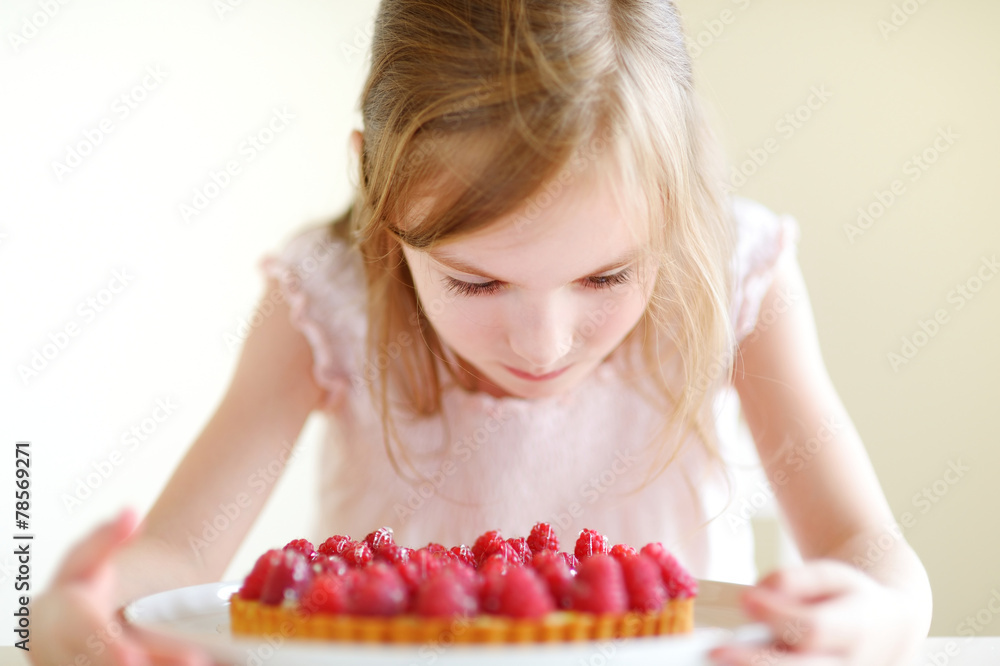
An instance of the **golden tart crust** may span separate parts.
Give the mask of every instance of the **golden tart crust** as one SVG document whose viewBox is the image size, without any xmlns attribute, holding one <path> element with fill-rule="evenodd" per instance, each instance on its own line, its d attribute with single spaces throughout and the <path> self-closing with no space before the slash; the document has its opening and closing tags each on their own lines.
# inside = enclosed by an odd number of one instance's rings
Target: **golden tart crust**
<svg viewBox="0 0 1000 666">
<path fill-rule="evenodd" d="M 265 605 L 256 600 L 246 600 L 235 593 L 231 596 L 229 609 L 232 633 L 236 635 L 264 636 L 273 635 L 290 638 L 369 643 L 406 644 L 441 642 L 481 644 L 562 642 L 596 640 L 690 633 L 693 629 L 694 598 L 669 600 L 661 611 L 649 613 L 636 612 L 597 614 L 572 611 L 557 611 L 537 619 L 521 619 L 485 614 L 467 618 L 428 618 L 410 614 L 391 617 L 369 617 L 321 613 L 307 614 L 293 605 Z"/>
</svg>

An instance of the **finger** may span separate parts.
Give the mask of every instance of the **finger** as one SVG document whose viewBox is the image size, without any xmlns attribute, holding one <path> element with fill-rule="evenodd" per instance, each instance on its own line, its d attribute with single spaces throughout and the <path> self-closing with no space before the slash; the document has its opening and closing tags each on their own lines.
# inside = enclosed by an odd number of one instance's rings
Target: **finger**
<svg viewBox="0 0 1000 666">
<path fill-rule="evenodd" d="M 709 655 L 713 663 L 722 665 L 745 666 L 842 666 L 844 660 L 836 655 L 818 654 L 801 654 L 790 652 L 780 646 L 756 647 L 746 646 L 719 647 L 711 651 Z"/>
<path fill-rule="evenodd" d="M 185 651 L 174 651 L 168 652 L 156 651 L 149 652 L 151 661 L 149 662 L 151 666 L 212 666 L 216 663 L 206 654 L 201 652 L 190 650 Z"/>
<path fill-rule="evenodd" d="M 92 606 L 81 605 L 70 616 L 71 628 L 65 634 L 71 641 L 70 645 L 79 651 L 69 663 L 78 664 L 91 664 L 95 666 L 146 666 L 149 662 L 144 657 L 146 652 L 142 645 L 131 639 L 124 624 L 117 618 L 103 615 L 100 610 Z"/>
<path fill-rule="evenodd" d="M 94 570 L 106 562 L 109 556 L 128 538 L 137 533 L 137 516 L 134 508 L 126 507 L 115 518 L 99 527 L 70 548 L 55 577 L 55 585 L 64 584 L 91 576 Z"/>
<path fill-rule="evenodd" d="M 769 625 L 777 641 L 788 647 L 791 652 L 813 652 L 844 653 L 857 641 L 859 630 L 858 623 L 859 609 L 847 598 L 802 604 L 767 589 L 760 589 L 755 596 L 745 598 L 745 608 L 750 616 Z"/>
<path fill-rule="evenodd" d="M 157 649 L 150 651 L 151 663 L 152 666 L 213 666 L 216 662 L 205 652 L 199 649 L 193 648 L 182 648 L 184 649 L 162 650 Z"/>
<path fill-rule="evenodd" d="M 856 589 L 858 582 L 858 577 L 862 574 L 845 563 L 830 559 L 825 560 L 816 560 L 800 565 L 777 570 L 769 574 L 760 580 L 756 589 L 763 588 L 778 591 L 790 597 L 804 601 L 810 601 L 838 595 Z"/>
<path fill-rule="evenodd" d="M 93 655 L 97 664 L 112 666 L 212 666 L 213 662 L 207 653 L 196 647 L 161 639 L 155 639 L 130 633 L 123 633 L 117 638 L 106 644 L 106 650 L 102 650 L 100 655 Z"/>
<path fill-rule="evenodd" d="M 211 666 L 215 663 L 208 653 L 201 647 L 147 631 L 137 627 L 132 626 L 129 630 L 130 635 L 145 648 L 150 656 L 151 663 L 157 666 Z"/>
<path fill-rule="evenodd" d="M 110 649 L 113 659 L 113 663 L 123 666 L 150 666 L 151 662 L 148 652 L 140 645 L 126 639 L 113 643 Z"/>
</svg>

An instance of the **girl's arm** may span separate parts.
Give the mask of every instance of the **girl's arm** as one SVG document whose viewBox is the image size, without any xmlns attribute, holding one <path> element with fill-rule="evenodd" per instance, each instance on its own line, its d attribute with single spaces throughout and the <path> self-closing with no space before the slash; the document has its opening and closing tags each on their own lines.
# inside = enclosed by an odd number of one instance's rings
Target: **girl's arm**
<svg viewBox="0 0 1000 666">
<path fill-rule="evenodd" d="M 268 315 L 261 311 L 262 323 L 253 328 L 244 345 L 231 384 L 213 416 L 184 457 L 140 527 L 137 538 L 118 554 L 116 563 L 123 574 L 118 595 L 120 603 L 151 592 L 219 580 L 270 495 L 310 412 L 320 405 L 324 391 L 313 381 L 311 348 L 303 335 L 292 326 L 288 304 L 281 300 Z M 273 277 L 267 281 L 266 295 L 279 288 Z M 229 527 L 217 529 L 213 522 Z M 213 528 L 206 530 L 204 521 Z"/>
<path fill-rule="evenodd" d="M 146 632 L 114 631 L 123 621 L 115 612 L 125 603 L 140 596 L 178 587 L 218 580 L 267 499 L 308 414 L 320 403 L 323 391 L 312 381 L 312 354 L 306 339 L 291 326 L 288 306 L 281 303 L 249 334 L 230 386 L 213 417 L 187 453 L 143 523 L 134 532 L 135 514 L 128 510 L 87 535 L 66 553 L 48 589 L 31 601 L 38 645 L 28 656 L 36 666 L 53 666 L 84 661 L 112 664 L 141 663 L 201 665 L 211 663 L 206 654 L 194 646 Z M 212 525 L 221 514 L 229 524 L 224 528 L 205 534 L 203 520 Z M 267 294 L 278 286 L 269 280 Z M 266 477 L 257 470 L 270 467 Z M 261 486 L 256 478 L 267 479 Z"/>
<path fill-rule="evenodd" d="M 797 262 L 790 258 L 779 265 L 775 279 L 762 304 L 757 328 L 740 345 L 734 381 L 765 471 L 805 561 L 804 568 L 776 572 L 763 580 L 750 600 L 753 614 L 785 627 L 802 625 L 788 632 L 800 650 L 867 650 L 864 637 L 880 629 L 859 627 L 873 611 L 898 613 L 896 639 L 910 644 L 927 635 L 931 617 L 931 590 L 925 569 L 898 527 L 863 445 L 829 377 L 821 355 L 808 294 Z M 814 600 L 848 594 L 866 595 L 869 611 L 851 617 L 848 604 L 810 604 Z M 769 589 L 784 593 L 798 605 L 775 606 L 779 600 L 766 594 Z M 878 597 L 877 593 L 892 591 L 888 597 Z"/>
</svg>

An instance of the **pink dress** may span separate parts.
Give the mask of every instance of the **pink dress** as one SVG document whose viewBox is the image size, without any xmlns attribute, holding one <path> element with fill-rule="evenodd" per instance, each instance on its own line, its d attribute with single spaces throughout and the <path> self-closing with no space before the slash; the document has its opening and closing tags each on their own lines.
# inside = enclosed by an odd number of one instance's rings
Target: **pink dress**
<svg viewBox="0 0 1000 666">
<path fill-rule="evenodd" d="M 721 472 L 707 473 L 705 453 L 690 445 L 667 471 L 640 490 L 648 464 L 644 444 L 663 418 L 619 376 L 616 353 L 569 394 L 535 401 L 512 397 L 499 398 L 450 385 L 445 388 L 443 402 L 449 429 L 445 433 L 443 416 L 415 419 L 397 415 L 397 426 L 426 482 L 412 484 L 396 474 L 385 451 L 381 427 L 364 384 L 363 350 L 366 327 L 364 281 L 360 257 L 347 253 L 343 243 L 325 240 L 322 226 L 298 233 L 280 252 L 262 259 L 263 271 L 280 279 L 296 327 L 305 334 L 313 350 L 315 379 L 330 395 L 323 412 L 329 420 L 321 453 L 319 515 L 313 534 L 317 543 L 334 534 L 347 534 L 357 539 L 380 526 L 392 526 L 398 543 L 416 547 L 431 542 L 470 545 L 485 530 L 498 529 L 506 536 L 526 536 L 536 521 L 551 522 L 564 549 L 572 552 L 577 534 L 584 527 L 605 533 L 612 544 L 662 542 L 696 577 L 750 584 L 757 579 L 752 528 L 726 519 L 727 486 Z M 753 201 L 736 198 L 734 203 L 739 233 L 735 261 L 738 283 L 732 308 L 738 340 L 753 331 L 761 302 L 780 259 L 795 260 L 799 228 L 793 217 L 777 215 Z M 738 435 L 738 394 L 727 388 L 715 400 L 721 451 L 728 462 L 759 464 L 752 440 Z"/>
</svg>

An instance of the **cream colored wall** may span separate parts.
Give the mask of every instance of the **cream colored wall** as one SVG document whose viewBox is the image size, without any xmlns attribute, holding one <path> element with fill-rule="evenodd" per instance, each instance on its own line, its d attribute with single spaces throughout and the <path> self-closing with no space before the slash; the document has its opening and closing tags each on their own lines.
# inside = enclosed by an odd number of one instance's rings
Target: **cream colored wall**
<svg viewBox="0 0 1000 666">
<path fill-rule="evenodd" d="M 730 158 L 740 165 L 755 152 L 761 165 L 736 191 L 781 212 L 790 213 L 801 223 L 800 262 L 810 290 L 826 366 L 863 437 L 897 520 L 911 513 L 904 535 L 927 565 L 936 600 L 932 634 L 955 635 L 966 617 L 980 615 L 981 634 L 1000 635 L 1000 621 L 986 605 L 1000 583 L 1000 531 L 994 512 L 998 504 L 996 470 L 1000 461 L 997 409 L 1000 329 L 1000 279 L 982 280 L 976 273 L 1000 252 L 1000 226 L 995 201 L 1000 172 L 1000 4 L 974 0 L 804 3 L 789 0 L 679 0 L 690 39 L 701 46 L 696 61 L 697 84 L 716 109 L 718 127 Z M 939 314 L 944 323 L 924 325 L 933 332 L 921 347 L 893 367 L 890 352 L 902 355 L 903 336 L 924 343 L 921 326 Z M 858 226 L 858 207 L 878 213 L 879 194 L 888 203 L 880 217 Z M 781 124 L 786 114 L 800 113 L 799 127 Z M 954 289 L 971 280 L 969 300 Z M 914 161 L 927 150 L 925 171 Z M 830 98 L 812 97 L 813 110 L 806 105 L 817 89 Z M 934 501 L 919 496 L 925 487 Z"/>
</svg>

